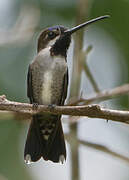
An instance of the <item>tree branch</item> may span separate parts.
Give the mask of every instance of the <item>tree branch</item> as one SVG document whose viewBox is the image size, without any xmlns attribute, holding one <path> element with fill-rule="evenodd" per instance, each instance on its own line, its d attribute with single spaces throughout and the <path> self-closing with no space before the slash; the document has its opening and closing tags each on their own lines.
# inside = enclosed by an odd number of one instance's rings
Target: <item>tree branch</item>
<svg viewBox="0 0 129 180">
<path fill-rule="evenodd" d="M 43 112 L 55 114 L 61 114 L 75 116 L 87 116 L 91 118 L 99 118 L 116 121 L 119 122 L 129 123 L 129 111 L 124 111 L 107 109 L 102 107 L 98 105 L 92 105 L 74 106 L 58 106 L 52 107 L 43 105 L 39 105 L 35 110 L 32 104 L 23 103 L 15 102 L 7 100 L 5 96 L 3 95 L 4 96 L 0 96 L 0 110 L 17 112 L 18 113 L 24 113 L 32 115 L 38 113 L 43 113 Z"/>
</svg>

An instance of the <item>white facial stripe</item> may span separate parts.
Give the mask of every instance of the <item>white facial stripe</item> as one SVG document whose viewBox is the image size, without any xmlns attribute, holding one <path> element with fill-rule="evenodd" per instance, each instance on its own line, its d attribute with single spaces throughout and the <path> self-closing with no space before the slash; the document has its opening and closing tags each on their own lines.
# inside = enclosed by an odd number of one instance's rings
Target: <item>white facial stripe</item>
<svg viewBox="0 0 129 180">
<path fill-rule="evenodd" d="M 54 38 L 55 39 L 50 40 L 48 44 L 47 43 L 47 47 L 49 47 L 55 44 L 56 40 L 59 39 L 59 35 Z"/>
</svg>

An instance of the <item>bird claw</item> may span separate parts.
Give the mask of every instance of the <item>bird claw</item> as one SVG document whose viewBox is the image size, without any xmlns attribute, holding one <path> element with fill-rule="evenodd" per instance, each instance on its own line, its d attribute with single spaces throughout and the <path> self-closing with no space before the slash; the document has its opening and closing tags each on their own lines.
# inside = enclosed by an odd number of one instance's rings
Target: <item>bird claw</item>
<svg viewBox="0 0 129 180">
<path fill-rule="evenodd" d="M 57 106 L 54 104 L 50 104 L 47 106 L 51 109 L 49 110 L 52 110 Z"/>
<path fill-rule="evenodd" d="M 38 103 L 33 103 L 33 108 L 32 106 L 33 110 L 37 110 L 38 108 Z"/>
</svg>

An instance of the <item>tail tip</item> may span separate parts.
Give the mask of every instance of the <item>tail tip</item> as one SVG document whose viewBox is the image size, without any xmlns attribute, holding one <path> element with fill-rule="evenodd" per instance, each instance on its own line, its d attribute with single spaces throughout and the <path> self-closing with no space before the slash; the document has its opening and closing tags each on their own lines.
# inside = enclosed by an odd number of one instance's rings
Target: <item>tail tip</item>
<svg viewBox="0 0 129 180">
<path fill-rule="evenodd" d="M 30 154 L 26 154 L 25 157 L 24 162 L 25 160 L 25 163 L 29 165 L 30 164 L 32 163 L 31 156 Z"/>
<path fill-rule="evenodd" d="M 60 161 L 63 165 L 65 158 L 65 157 L 62 153 L 59 157 L 59 163 Z"/>
</svg>

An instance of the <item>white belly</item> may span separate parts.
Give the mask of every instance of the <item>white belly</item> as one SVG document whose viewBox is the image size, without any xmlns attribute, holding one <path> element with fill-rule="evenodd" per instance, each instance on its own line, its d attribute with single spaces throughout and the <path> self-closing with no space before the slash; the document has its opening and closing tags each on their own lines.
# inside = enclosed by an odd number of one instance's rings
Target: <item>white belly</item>
<svg viewBox="0 0 129 180">
<path fill-rule="evenodd" d="M 42 101 L 45 103 L 43 104 L 49 105 L 47 104 L 51 104 L 51 99 L 52 95 L 51 91 L 52 77 L 52 72 L 48 71 L 47 70 L 44 74 L 43 80 L 42 91 Z"/>
</svg>

